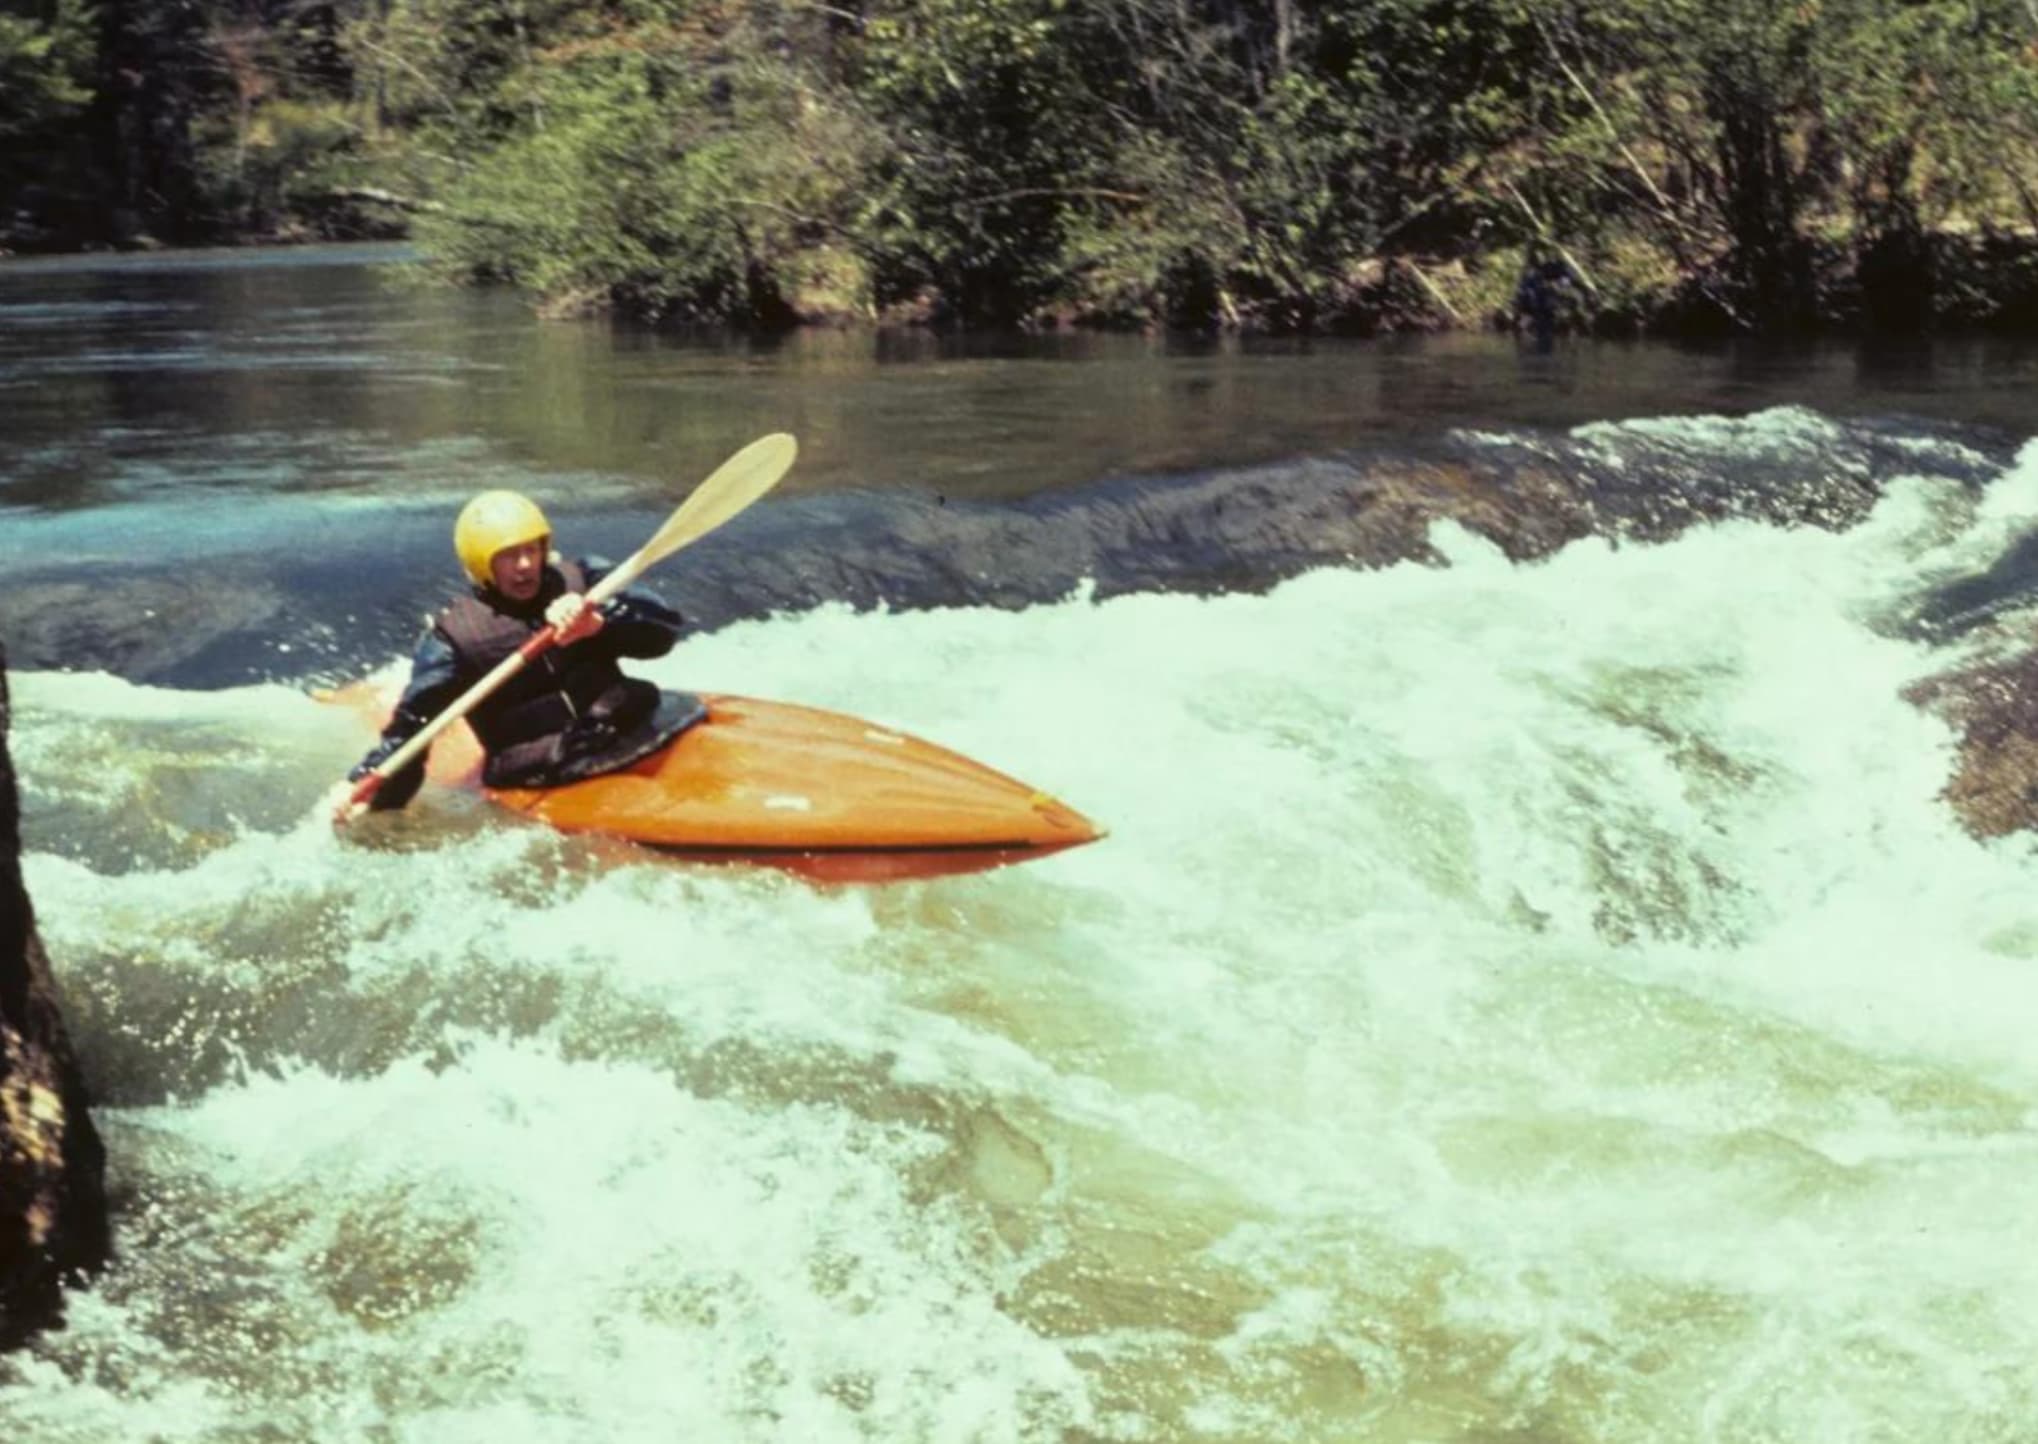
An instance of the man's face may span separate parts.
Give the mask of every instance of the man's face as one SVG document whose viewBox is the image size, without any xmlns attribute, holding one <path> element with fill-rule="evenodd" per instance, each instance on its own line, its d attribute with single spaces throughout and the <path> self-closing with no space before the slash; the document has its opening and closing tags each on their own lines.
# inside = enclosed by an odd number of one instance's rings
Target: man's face
<svg viewBox="0 0 2038 1444">
<path fill-rule="evenodd" d="M 495 590 L 514 601 L 529 601 L 537 595 L 541 585 L 549 539 L 542 538 L 497 551 L 491 559 L 491 572 Z"/>
</svg>

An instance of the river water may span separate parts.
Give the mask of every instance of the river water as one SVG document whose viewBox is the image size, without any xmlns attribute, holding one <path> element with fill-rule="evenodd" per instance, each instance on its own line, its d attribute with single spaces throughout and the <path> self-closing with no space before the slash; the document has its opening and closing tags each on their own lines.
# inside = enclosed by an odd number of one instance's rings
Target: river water
<svg viewBox="0 0 2038 1444">
<path fill-rule="evenodd" d="M 417 291 L 390 251 L 49 262 L 0 268 L 0 629 L 13 656 L 29 879 L 112 1156 L 120 1261 L 34 1349 L 0 1363 L 0 1436 L 10 1440 L 1591 1441 L 2028 1440 L 2038 1412 L 2038 902 L 2028 841 L 1973 842 L 1942 802 L 1954 736 L 1900 695 L 2028 619 L 2018 543 L 2038 527 L 2038 448 L 2025 448 L 2033 353 L 1973 343 L 1900 354 L 1566 344 L 1539 356 L 1498 338 L 1332 345 L 804 334 L 769 346 L 538 323 L 502 294 Z M 531 488 L 570 542 L 620 555 L 724 454 L 775 428 L 799 434 L 803 458 L 783 490 L 656 575 L 701 630 L 646 676 L 842 709 L 940 741 L 1061 795 L 1112 829 L 1105 842 L 1015 869 L 931 882 L 838 889 L 564 840 L 439 791 L 337 843 L 310 809 L 367 738 L 308 687 L 400 665 L 420 612 L 446 593 L 449 513 L 478 484 Z M 1604 495 L 1758 494 L 1654 540 L 1582 538 L 1529 562 L 1454 520 L 1426 526 L 1422 560 L 1355 566 L 1329 503 L 1353 473 L 1525 462 Z M 1759 495 L 1812 478 L 1845 500 L 1802 525 L 1765 520 Z"/>
</svg>

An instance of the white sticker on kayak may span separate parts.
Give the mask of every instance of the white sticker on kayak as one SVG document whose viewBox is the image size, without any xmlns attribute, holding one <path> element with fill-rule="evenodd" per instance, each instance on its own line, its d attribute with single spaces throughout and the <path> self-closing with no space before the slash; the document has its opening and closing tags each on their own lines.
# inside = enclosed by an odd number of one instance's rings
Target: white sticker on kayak
<svg viewBox="0 0 2038 1444">
<path fill-rule="evenodd" d="M 764 798 L 764 806 L 770 810 L 783 810 L 807 812 L 812 810 L 811 800 L 805 796 L 791 795 L 775 795 Z"/>
<path fill-rule="evenodd" d="M 866 729 L 865 736 L 867 740 L 894 745 L 904 745 L 906 740 L 903 736 L 871 729 Z"/>
</svg>

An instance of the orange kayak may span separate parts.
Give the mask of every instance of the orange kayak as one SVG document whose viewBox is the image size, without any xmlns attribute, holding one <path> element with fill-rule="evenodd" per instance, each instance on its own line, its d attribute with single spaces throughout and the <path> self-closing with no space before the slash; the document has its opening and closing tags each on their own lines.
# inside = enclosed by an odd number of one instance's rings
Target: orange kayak
<svg viewBox="0 0 2038 1444">
<path fill-rule="evenodd" d="M 748 697 L 702 694 L 708 715 L 661 750 L 626 769 L 551 789 L 481 789 L 494 803 L 567 832 L 613 835 L 695 859 L 762 863 L 825 882 L 874 882 L 972 872 L 1035 858 L 1098 839 L 1104 832 L 1081 814 L 1030 786 L 945 748 L 844 714 Z M 464 722 L 450 728 L 432 749 L 427 774 L 444 783 L 479 788 L 480 748 Z M 386 715 L 392 699 L 359 683 L 332 696 L 378 718 Z"/>
</svg>

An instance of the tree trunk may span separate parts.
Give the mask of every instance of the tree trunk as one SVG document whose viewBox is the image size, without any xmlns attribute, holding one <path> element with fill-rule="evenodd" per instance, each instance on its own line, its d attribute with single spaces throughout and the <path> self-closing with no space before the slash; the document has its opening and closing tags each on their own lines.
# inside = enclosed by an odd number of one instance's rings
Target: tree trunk
<svg viewBox="0 0 2038 1444">
<path fill-rule="evenodd" d="M 1808 320 L 1815 308 L 1809 249 L 1799 232 L 1800 189 L 1767 96 L 1742 92 L 1738 87 L 1718 84 L 1709 87 L 1708 106 L 1719 129 L 1716 150 L 1722 182 L 1722 201 L 1733 250 L 1731 269 L 1738 289 L 1748 298 L 1750 312 L 1763 323 L 1792 325 Z"/>
</svg>

